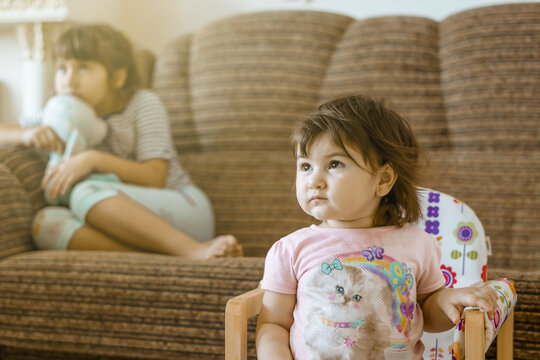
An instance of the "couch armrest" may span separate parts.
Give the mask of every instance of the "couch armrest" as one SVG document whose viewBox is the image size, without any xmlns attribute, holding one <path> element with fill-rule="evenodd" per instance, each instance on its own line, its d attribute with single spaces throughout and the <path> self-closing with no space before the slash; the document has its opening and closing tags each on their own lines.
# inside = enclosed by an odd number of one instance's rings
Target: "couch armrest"
<svg viewBox="0 0 540 360">
<path fill-rule="evenodd" d="M 34 249 L 31 239 L 31 223 L 34 213 L 46 204 L 40 187 L 40 183 L 45 167 L 45 159 L 32 149 L 24 147 L 2 146 L 0 152 L 0 258 L 6 257 Z"/>
<path fill-rule="evenodd" d="M 30 200 L 20 182 L 12 172 L 4 164 L 0 163 L 0 259 L 6 257 L 30 250 L 33 248 L 31 240 L 31 222 L 33 213 Z"/>
<path fill-rule="evenodd" d="M 13 181 L 18 182 L 18 184 L 26 194 L 26 198 L 29 200 L 31 207 L 33 213 L 45 206 L 46 204 L 40 184 L 46 165 L 46 157 L 34 149 L 20 146 L 0 146 L 0 163 L 7 172 L 11 173 L 13 177 Z M 3 187 L 0 187 L 0 190 L 4 191 Z"/>
</svg>

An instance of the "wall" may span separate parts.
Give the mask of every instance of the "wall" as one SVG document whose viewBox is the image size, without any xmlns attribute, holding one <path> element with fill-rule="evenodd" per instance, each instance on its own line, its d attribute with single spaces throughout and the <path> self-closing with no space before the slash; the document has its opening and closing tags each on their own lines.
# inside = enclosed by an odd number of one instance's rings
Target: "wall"
<svg viewBox="0 0 540 360">
<path fill-rule="evenodd" d="M 464 0 L 444 1 L 422 0 L 407 1 L 399 0 L 383 0 L 376 2 L 368 0 L 198 0 L 70 0 L 70 20 L 87 22 L 104 22 L 112 24 L 126 33 L 140 45 L 158 54 L 171 39 L 183 33 L 195 32 L 213 20 L 241 13 L 265 10 L 290 9 L 304 9 L 336 12 L 359 18 L 389 15 L 410 15 L 430 17 L 436 20 L 441 20 L 453 13 L 475 7 L 512 2 L 525 2 L 521 0 Z M 23 89 L 21 84 L 22 73 L 21 56 L 12 26 L 0 25 L 0 121 L 14 121 L 21 114 Z"/>
</svg>

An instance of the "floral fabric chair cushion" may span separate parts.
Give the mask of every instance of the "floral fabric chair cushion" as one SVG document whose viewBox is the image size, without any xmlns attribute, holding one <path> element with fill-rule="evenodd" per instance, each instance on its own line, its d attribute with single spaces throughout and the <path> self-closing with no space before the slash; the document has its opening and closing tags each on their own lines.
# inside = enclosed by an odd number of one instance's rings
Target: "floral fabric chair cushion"
<svg viewBox="0 0 540 360">
<path fill-rule="evenodd" d="M 446 279 L 446 288 L 457 288 L 473 286 L 480 286 L 487 281 L 487 258 L 489 254 L 489 240 L 485 234 L 482 224 L 472 209 L 459 200 L 449 195 L 429 189 L 419 189 L 423 218 L 417 225 L 435 237 L 441 248 L 441 269 Z M 456 328 L 440 333 L 424 333 L 422 340 L 425 346 L 423 358 L 443 360 L 464 359 L 464 320 Z M 506 279 L 500 279 L 489 282 L 489 286 L 493 287 L 499 294 L 498 308 L 493 321 L 489 321 L 486 314 L 486 351 L 500 329 L 516 302 L 517 296 L 513 287 Z"/>
</svg>

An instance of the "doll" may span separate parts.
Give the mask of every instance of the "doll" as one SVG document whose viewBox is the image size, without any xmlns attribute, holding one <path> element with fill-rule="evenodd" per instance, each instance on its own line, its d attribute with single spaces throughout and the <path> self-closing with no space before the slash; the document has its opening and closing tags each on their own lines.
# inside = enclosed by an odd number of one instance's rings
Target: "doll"
<svg viewBox="0 0 540 360">
<path fill-rule="evenodd" d="M 60 154 L 56 151 L 52 151 L 49 156 L 49 160 L 47 166 L 47 170 L 65 160 L 76 154 L 93 147 L 102 142 L 107 133 L 107 126 L 106 122 L 97 116 L 93 108 L 82 100 L 76 97 L 68 95 L 58 95 L 51 98 L 47 103 L 43 111 L 43 125 L 50 127 L 65 144 L 64 154 Z M 115 182 L 119 182 L 118 176 L 112 174 L 95 174 L 89 176 L 87 179 Z M 55 205 L 59 204 L 64 205 L 68 205 L 70 193 L 54 199 L 49 198 L 47 188 L 45 194 L 46 200 L 51 204 Z"/>
</svg>

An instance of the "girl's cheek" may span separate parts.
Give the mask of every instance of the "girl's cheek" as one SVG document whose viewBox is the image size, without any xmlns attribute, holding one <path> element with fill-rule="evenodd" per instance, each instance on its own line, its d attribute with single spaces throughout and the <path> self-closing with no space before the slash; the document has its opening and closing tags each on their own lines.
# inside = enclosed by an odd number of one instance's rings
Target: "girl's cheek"
<svg viewBox="0 0 540 360">
<path fill-rule="evenodd" d="M 360 309 L 360 305 L 358 304 L 354 304 L 353 308 L 354 307 L 356 309 Z"/>
<path fill-rule="evenodd" d="M 333 301 L 336 300 L 336 296 L 335 295 L 331 295 L 330 297 L 329 295 L 329 300 Z"/>
</svg>

